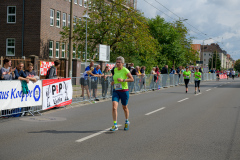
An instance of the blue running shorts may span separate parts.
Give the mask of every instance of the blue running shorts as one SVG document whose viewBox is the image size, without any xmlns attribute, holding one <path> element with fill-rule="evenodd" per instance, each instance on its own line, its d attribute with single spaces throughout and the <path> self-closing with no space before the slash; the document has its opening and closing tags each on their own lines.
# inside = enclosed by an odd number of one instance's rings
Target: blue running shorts
<svg viewBox="0 0 240 160">
<path fill-rule="evenodd" d="M 116 91 L 115 89 L 113 90 L 112 101 L 120 102 L 119 101 L 121 98 L 121 102 L 123 106 L 127 106 L 128 105 L 129 95 L 129 91 L 125 91 L 121 92 L 122 91 Z"/>
</svg>

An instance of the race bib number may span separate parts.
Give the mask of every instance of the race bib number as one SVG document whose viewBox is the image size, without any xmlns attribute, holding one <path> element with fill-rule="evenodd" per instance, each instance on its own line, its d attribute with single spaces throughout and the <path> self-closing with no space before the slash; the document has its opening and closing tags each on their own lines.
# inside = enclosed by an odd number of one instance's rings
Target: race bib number
<svg viewBox="0 0 240 160">
<path fill-rule="evenodd" d="M 185 77 L 188 79 L 191 77 L 187 76 Z"/>
<path fill-rule="evenodd" d="M 122 90 L 122 84 L 120 83 L 116 84 L 114 84 L 115 91 L 116 90 Z"/>
<path fill-rule="evenodd" d="M 199 81 L 199 79 L 197 78 L 195 78 L 195 81 Z"/>
</svg>

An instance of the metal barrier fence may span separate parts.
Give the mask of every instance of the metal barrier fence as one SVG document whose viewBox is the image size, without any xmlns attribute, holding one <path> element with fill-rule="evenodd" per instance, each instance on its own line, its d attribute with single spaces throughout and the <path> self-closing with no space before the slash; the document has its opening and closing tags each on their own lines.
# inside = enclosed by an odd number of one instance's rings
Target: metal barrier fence
<svg viewBox="0 0 240 160">
<path fill-rule="evenodd" d="M 81 77 L 73 77 L 72 80 L 73 84 L 80 84 L 78 85 L 73 85 L 73 103 L 75 103 L 87 101 L 91 102 L 94 101 L 94 102 L 99 100 L 100 99 L 110 98 L 112 96 L 113 86 L 111 85 L 112 79 L 112 77 L 107 77 L 105 80 L 102 76 L 101 78 L 95 77 L 79 78 Z M 165 88 L 172 87 L 180 85 L 184 85 L 184 80 L 183 75 L 173 74 L 162 74 L 158 76 L 149 74 L 146 75 L 134 76 L 133 75 L 134 81 L 135 82 L 129 82 L 128 84 L 129 92 L 131 93 L 135 93 L 146 92 L 152 90 L 158 90 L 162 88 Z M 205 81 L 216 80 L 216 74 L 208 73 L 203 73 L 202 76 L 202 81 Z M 192 73 L 189 83 L 194 83 L 194 74 Z"/>
<path fill-rule="evenodd" d="M 113 86 L 111 85 L 112 77 L 101 78 L 95 77 L 89 77 L 85 78 L 77 77 L 72 77 L 73 90 L 72 103 L 84 102 L 87 101 L 91 103 L 94 103 L 100 99 L 103 99 L 112 97 Z M 145 75 L 133 76 L 135 82 L 129 82 L 128 85 L 130 93 L 135 93 L 146 92 L 152 90 L 158 90 L 162 88 L 175 87 L 173 86 L 184 85 L 184 79 L 182 75 L 172 74 L 166 75 L 168 74 L 162 74 L 158 76 L 149 74 Z M 24 107 L 6 110 L 1 110 L 0 117 L 8 117 L 10 116 L 17 117 L 25 115 L 27 113 L 34 115 L 35 112 L 41 115 L 40 111 L 42 111 L 42 106 L 36 106 L 32 107 L 30 106 L 28 107 Z M 204 73 L 202 76 L 202 81 L 216 80 L 216 74 Z M 194 83 L 194 78 L 192 73 L 190 80 L 190 83 Z"/>
</svg>

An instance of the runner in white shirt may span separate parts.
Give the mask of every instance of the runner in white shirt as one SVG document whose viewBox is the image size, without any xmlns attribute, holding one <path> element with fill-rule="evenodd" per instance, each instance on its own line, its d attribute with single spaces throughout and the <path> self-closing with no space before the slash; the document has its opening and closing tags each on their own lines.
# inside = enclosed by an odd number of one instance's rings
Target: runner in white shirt
<svg viewBox="0 0 240 160">
<path fill-rule="evenodd" d="M 226 71 L 227 75 L 227 80 L 228 80 L 230 72 L 229 70 Z"/>
<path fill-rule="evenodd" d="M 235 75 L 235 71 L 233 69 L 231 73 L 232 73 L 232 79 L 234 80 Z"/>
</svg>

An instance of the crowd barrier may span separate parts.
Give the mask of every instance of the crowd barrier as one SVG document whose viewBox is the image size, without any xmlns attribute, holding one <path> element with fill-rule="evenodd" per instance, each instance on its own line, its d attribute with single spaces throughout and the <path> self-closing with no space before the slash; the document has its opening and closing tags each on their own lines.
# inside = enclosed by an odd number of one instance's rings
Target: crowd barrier
<svg viewBox="0 0 240 160">
<path fill-rule="evenodd" d="M 64 106 L 71 104 L 72 100 L 72 83 L 71 78 L 64 78 L 62 79 L 54 79 L 40 80 L 34 83 L 30 81 L 27 85 L 28 89 L 28 93 L 25 93 L 24 88 L 27 86 L 19 80 L 8 81 L 4 80 L 0 81 L 0 108 L 1 112 L 0 117 L 7 117 L 11 116 L 16 117 L 22 116 L 27 113 L 29 113 L 34 116 L 34 113 L 40 113 L 40 111 L 50 109 L 55 107 L 59 107 Z"/>
<path fill-rule="evenodd" d="M 106 79 L 102 78 L 104 77 L 99 78 L 95 77 L 87 77 L 83 78 L 79 77 L 74 77 L 72 78 L 73 90 L 73 94 L 72 103 L 75 103 L 87 101 L 95 103 L 100 99 L 110 98 L 112 96 L 113 86 L 111 85 L 112 79 L 112 77 L 106 77 Z M 153 90 L 159 90 L 157 89 L 172 87 L 180 85 L 184 85 L 184 80 L 183 75 L 179 74 L 162 74 L 158 76 L 149 74 L 145 75 L 135 76 L 133 76 L 134 80 L 134 82 L 128 82 L 128 84 L 129 92 L 133 94 L 136 93 L 145 92 Z M 205 81 L 216 80 L 216 74 L 212 73 L 205 73 L 203 74 L 202 75 L 202 81 Z M 189 83 L 194 83 L 194 74 L 192 74 Z M 81 91 L 84 89 L 84 92 Z"/>
<path fill-rule="evenodd" d="M 113 87 L 111 84 L 113 78 L 109 76 L 105 78 L 103 77 L 100 78 L 96 77 L 87 77 L 83 78 L 79 77 L 68 78 L 58 79 L 53 79 L 41 80 L 35 83 L 31 82 L 28 84 L 29 92 L 28 94 L 23 94 L 21 81 L 17 80 L 11 81 L 0 81 L 0 103 L 1 117 L 18 116 L 22 116 L 27 113 L 34 115 L 34 113 L 39 113 L 44 110 L 50 109 L 56 107 L 66 106 L 73 103 L 77 103 L 87 101 L 91 103 L 95 103 L 100 99 L 110 98 L 112 95 Z M 149 74 L 145 75 L 133 76 L 134 82 L 128 82 L 129 92 L 134 94 L 164 88 L 172 87 L 180 85 L 184 85 L 184 79 L 182 75 L 172 74 L 162 74 L 158 76 Z M 202 76 L 202 81 L 216 80 L 216 74 L 204 73 Z M 190 83 L 194 83 L 194 77 L 192 73 L 190 80 Z M 84 92 L 81 91 L 84 89 Z"/>
</svg>

